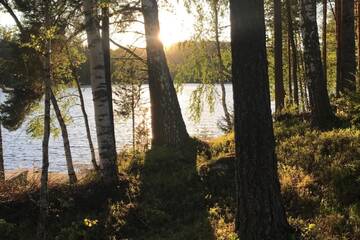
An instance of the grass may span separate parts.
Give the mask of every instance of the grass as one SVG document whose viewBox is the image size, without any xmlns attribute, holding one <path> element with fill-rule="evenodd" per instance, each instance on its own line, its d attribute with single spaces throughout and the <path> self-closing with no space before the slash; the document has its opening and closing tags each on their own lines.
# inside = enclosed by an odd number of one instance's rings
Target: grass
<svg viewBox="0 0 360 240">
<path fill-rule="evenodd" d="M 64 184 L 51 186 L 50 193 L 49 225 L 50 239 L 63 240 L 121 239 L 192 240 L 234 240 L 239 239 L 234 232 L 235 193 L 234 174 L 234 137 L 232 133 L 206 142 L 194 139 L 185 144 L 184 149 L 155 148 L 145 154 L 123 151 L 119 156 L 120 184 L 114 189 L 103 188 L 96 176 L 91 174 L 74 187 Z M 275 123 L 275 133 L 277 141 L 277 154 L 279 162 L 279 173 L 284 201 L 289 221 L 303 238 L 317 240 L 360 239 L 360 140 L 360 130 L 351 125 L 343 128 L 325 132 L 313 131 L 304 117 L 290 116 Z M 0 186 L 0 239 L 34 239 L 38 209 L 38 188 L 34 185 L 15 184 L 11 186 L 5 185 Z"/>
</svg>

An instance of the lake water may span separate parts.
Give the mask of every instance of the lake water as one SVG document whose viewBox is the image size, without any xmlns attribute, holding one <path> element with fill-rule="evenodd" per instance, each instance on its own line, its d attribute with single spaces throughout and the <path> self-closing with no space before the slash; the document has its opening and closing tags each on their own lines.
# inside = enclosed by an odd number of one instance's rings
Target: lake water
<svg viewBox="0 0 360 240">
<path fill-rule="evenodd" d="M 12 170 L 22 168 L 38 168 L 41 166 L 42 154 L 42 140 L 33 138 L 27 134 L 26 130 L 28 125 L 26 121 L 20 129 L 10 132 L 3 128 L 3 140 L 5 167 L 6 170 Z M 209 111 L 209 105 L 204 101 L 202 117 L 199 122 L 192 121 L 190 115 L 189 103 L 191 94 L 199 85 L 195 84 L 184 84 L 182 90 L 178 94 L 179 101 L 189 134 L 193 136 L 212 137 L 223 134 L 216 123 L 223 118 L 223 111 L 220 102 L 220 87 L 216 85 L 215 92 L 211 95 L 216 98 L 216 102 L 213 113 Z M 90 162 L 90 154 L 83 120 L 80 106 L 76 105 L 70 109 L 69 114 L 73 117 L 73 122 L 68 125 L 68 129 L 70 142 L 74 164 L 76 168 L 89 166 Z M 61 135 L 57 138 L 51 137 L 49 153 L 50 167 L 50 171 L 66 171 L 66 166 L 63 145 Z M 118 151 L 127 146 L 131 145 L 132 137 L 132 123 L 131 119 L 125 120 L 115 116 L 115 130 L 117 147 Z M 93 104 L 91 90 L 89 87 L 84 87 L 83 92 L 86 104 L 86 109 L 88 114 L 92 136 L 96 149 L 96 140 Z M 143 93 L 141 101 L 144 108 L 150 108 L 148 86 L 144 84 L 143 89 Z M 232 85 L 226 84 L 227 96 L 227 101 L 230 109 L 232 109 Z M 150 125 L 149 110 L 146 115 L 148 124 Z M 144 115 L 140 112 L 137 112 L 137 116 Z M 69 92 L 75 92 L 75 90 L 69 90 Z"/>
</svg>

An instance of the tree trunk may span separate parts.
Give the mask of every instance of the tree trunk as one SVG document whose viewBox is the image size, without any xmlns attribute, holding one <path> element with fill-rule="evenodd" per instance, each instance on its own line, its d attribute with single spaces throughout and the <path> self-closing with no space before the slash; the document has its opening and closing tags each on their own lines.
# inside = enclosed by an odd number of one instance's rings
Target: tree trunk
<svg viewBox="0 0 360 240">
<path fill-rule="evenodd" d="M 106 83 L 106 79 L 104 61 L 104 57 L 97 19 L 97 1 L 93 0 L 84 0 L 84 7 L 89 54 L 91 79 L 91 84 L 93 96 L 95 115 L 95 119 L 100 160 L 101 173 L 104 181 L 108 183 L 113 183 L 117 181 L 116 151 L 114 135 L 114 130 L 111 118 L 109 95 L 110 94 Z"/>
<path fill-rule="evenodd" d="M 289 33 L 288 34 L 287 44 L 288 56 L 288 80 L 289 96 L 289 100 L 288 100 L 290 105 L 292 105 L 293 101 L 292 78 L 292 73 L 291 68 L 292 70 L 291 47 L 291 43 Z"/>
<path fill-rule="evenodd" d="M 304 57 L 306 77 L 308 82 L 312 123 L 316 127 L 320 129 L 329 129 L 334 125 L 335 117 L 331 109 L 327 90 L 327 86 L 324 77 L 323 66 L 321 60 L 321 55 L 317 23 L 316 12 L 316 0 L 300 0 L 301 10 L 302 29 L 304 50 Z"/>
<path fill-rule="evenodd" d="M 43 61 L 44 79 L 44 83 L 45 87 L 44 92 L 45 96 L 44 101 L 44 129 L 42 147 L 42 167 L 40 185 L 40 195 L 39 204 L 40 212 L 38 224 L 37 235 L 38 240 L 47 240 L 47 229 L 48 207 L 48 179 L 49 157 L 49 149 L 50 127 L 50 102 L 51 92 L 52 78 L 51 55 L 51 39 L 46 39 L 45 54 Z M 45 0 L 45 24 L 47 30 L 51 27 L 50 20 L 49 3 Z"/>
<path fill-rule="evenodd" d="M 328 82 L 327 79 L 327 8 L 327 1 L 329 0 L 323 0 L 323 18 L 322 37 L 322 45 L 323 63 L 324 75 L 324 79 L 326 83 Z"/>
<path fill-rule="evenodd" d="M 74 170 L 70 145 L 69 140 L 67 128 L 62 115 L 55 96 L 53 92 L 51 90 L 51 102 L 53 106 L 56 115 L 61 131 L 63 140 L 65 155 L 67 166 L 68 171 L 69 181 L 70 184 L 74 184 L 77 182 L 77 178 Z"/>
<path fill-rule="evenodd" d="M 91 160 L 93 167 L 96 171 L 99 171 L 99 167 L 96 161 L 95 151 L 94 148 L 90 130 L 87 112 L 86 113 L 85 103 L 79 80 L 78 74 L 77 74 L 76 70 L 72 64 L 71 64 L 72 74 L 76 84 L 79 96 L 81 110 L 83 115 L 85 126 L 87 137 L 88 142 L 91 155 Z M 71 58 L 70 61 L 71 62 Z"/>
<path fill-rule="evenodd" d="M 282 47 L 283 49 L 282 42 L 282 15 L 281 0 L 274 0 L 274 19 L 275 25 L 274 23 L 275 41 L 274 51 L 275 65 L 275 111 L 277 112 L 281 112 L 284 107 L 285 92 L 284 88 L 283 77 L 283 64 Z"/>
<path fill-rule="evenodd" d="M 158 16 L 158 6 L 156 0 L 141 0 L 144 19 L 146 39 L 147 61 L 148 65 L 149 85 L 151 106 L 152 122 L 152 144 L 160 146 L 165 145 L 176 147 L 184 143 L 189 138 L 184 121 L 182 116 L 180 107 L 172 79 L 170 74 L 162 44 L 159 38 L 160 30 Z"/>
<path fill-rule="evenodd" d="M 292 57 L 292 67 L 291 65 L 293 89 L 294 102 L 297 108 L 298 108 L 299 104 L 299 94 L 298 87 L 297 68 L 298 61 L 297 56 L 297 48 L 296 46 L 293 25 L 292 12 L 290 0 L 287 0 L 286 3 L 287 7 L 288 27 L 288 32 L 290 41 Z"/>
<path fill-rule="evenodd" d="M 236 188 L 237 202 L 236 229 L 241 240 L 258 240 L 271 239 L 284 240 L 290 238 L 290 228 L 287 221 L 281 198 L 279 181 L 277 171 L 277 164 L 270 103 L 269 82 L 267 68 L 265 37 L 264 0 L 230 0 L 231 29 L 232 65 L 234 96 L 235 124 L 236 156 Z"/>
<path fill-rule="evenodd" d="M 358 66 L 357 71 L 358 83 L 357 88 L 359 92 L 360 82 L 360 1 L 357 1 L 357 31 L 358 39 L 357 37 L 358 51 L 358 56 L 357 62 Z"/>
<path fill-rule="evenodd" d="M 5 174 L 4 163 L 3 150 L 3 146 L 2 131 L 2 127 L 0 122 L 0 183 L 5 181 Z"/>
<path fill-rule="evenodd" d="M 111 72 L 111 68 L 110 47 L 110 39 L 109 12 L 109 8 L 110 7 L 106 6 L 102 8 L 102 23 L 101 28 L 102 38 L 102 43 L 104 58 L 105 73 L 106 85 L 108 93 L 107 95 L 108 97 L 110 116 L 112 127 L 114 129 L 114 123 L 113 108 L 112 91 Z M 115 146 L 115 134 L 114 137 L 113 136 L 114 141 L 113 145 Z M 116 133 L 113 131 L 114 134 Z"/>
<path fill-rule="evenodd" d="M 336 67 L 336 97 L 337 95 L 338 97 L 343 90 L 342 78 L 341 80 L 342 75 L 341 70 L 342 72 L 341 65 L 341 58 L 342 54 L 341 51 L 342 43 L 341 45 L 342 26 L 341 22 L 342 20 L 342 16 L 341 18 L 342 12 L 342 0 L 335 0 L 336 23 L 336 37 L 337 41 L 336 56 L 337 60 Z"/>
<path fill-rule="evenodd" d="M 341 20 L 341 55 L 342 53 L 341 60 L 341 74 L 342 87 L 339 92 L 356 92 L 356 72 L 355 49 L 355 38 L 354 15 L 354 0 L 342 0 L 342 4 L 341 11 L 342 9 Z"/>
<path fill-rule="evenodd" d="M 219 2 L 217 1 L 216 0 L 214 4 L 213 2 L 214 21 L 215 36 L 216 48 L 217 52 L 218 64 L 219 72 L 221 76 L 226 77 L 225 71 L 225 67 L 223 61 L 221 53 L 221 47 L 219 37 L 220 39 L 219 28 L 219 11 L 218 13 Z M 230 113 L 229 113 L 226 101 L 226 91 L 224 83 L 224 81 L 220 80 L 221 93 L 222 99 L 221 97 L 221 101 L 228 130 L 231 131 L 233 123 Z"/>
</svg>

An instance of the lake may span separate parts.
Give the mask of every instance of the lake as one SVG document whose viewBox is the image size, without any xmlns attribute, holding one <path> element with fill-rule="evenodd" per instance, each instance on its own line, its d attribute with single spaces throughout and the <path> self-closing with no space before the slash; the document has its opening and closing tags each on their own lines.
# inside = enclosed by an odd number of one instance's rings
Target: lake
<svg viewBox="0 0 360 240">
<path fill-rule="evenodd" d="M 33 138 L 26 133 L 28 119 L 18 130 L 10 132 L 3 128 L 3 141 L 5 168 L 7 170 L 12 170 L 22 168 L 37 168 L 41 167 L 42 153 L 42 140 Z M 216 98 L 216 102 L 213 113 L 209 111 L 209 105 L 204 100 L 203 111 L 200 121 L 195 122 L 191 119 L 189 105 L 191 93 L 200 85 L 197 84 L 184 84 L 181 91 L 177 93 L 188 132 L 191 136 L 208 137 L 213 137 L 221 135 L 222 131 L 218 128 L 217 122 L 223 118 L 223 110 L 220 103 L 220 87 L 215 85 L 215 93 L 212 95 Z M 77 169 L 90 166 L 90 155 L 86 133 L 81 111 L 80 106 L 76 105 L 70 109 L 69 113 L 73 120 L 68 126 L 69 137 L 74 164 Z M 50 171 L 66 171 L 66 164 L 61 134 L 57 138 L 51 137 L 49 151 Z M 117 149 L 119 151 L 125 147 L 131 145 L 132 139 L 132 119 L 125 120 L 115 115 L 115 130 Z M 86 104 L 86 109 L 88 114 L 92 137 L 96 150 L 96 134 L 94 118 L 94 113 L 91 90 L 91 87 L 83 87 L 83 92 Z M 148 85 L 143 85 L 143 92 L 141 100 L 142 108 L 150 108 Z M 226 84 L 228 107 L 232 110 L 232 84 Z M 150 114 L 147 110 L 146 117 L 148 125 L 150 125 Z M 145 115 L 138 110 L 136 114 L 138 116 Z M 141 117 L 137 117 L 137 124 L 141 119 Z M 76 90 L 69 90 L 70 93 Z"/>
</svg>

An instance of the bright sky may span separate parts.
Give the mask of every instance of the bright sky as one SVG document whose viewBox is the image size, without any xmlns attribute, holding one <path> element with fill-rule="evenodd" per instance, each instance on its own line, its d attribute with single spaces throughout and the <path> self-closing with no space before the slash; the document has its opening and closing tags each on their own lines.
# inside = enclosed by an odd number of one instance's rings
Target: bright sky
<svg viewBox="0 0 360 240">
<path fill-rule="evenodd" d="M 191 14 L 189 14 L 182 4 L 182 1 L 176 2 L 171 5 L 165 8 L 161 7 L 159 11 L 159 16 L 161 32 L 160 37 L 164 45 L 168 46 L 177 42 L 191 39 L 191 38 L 194 33 L 194 28 L 193 26 L 195 19 Z M 123 45 L 131 45 L 133 44 L 140 47 L 145 47 L 144 39 L 141 35 L 134 33 L 129 33 L 117 34 L 114 29 L 111 34 L 113 39 Z M 15 23 L 9 14 L 0 12 L 0 25 L 9 27 L 15 25 Z M 135 24 L 134 26 L 130 27 L 132 31 L 143 32 L 145 27 L 141 24 Z M 113 49 L 117 47 L 112 46 Z"/>
</svg>

